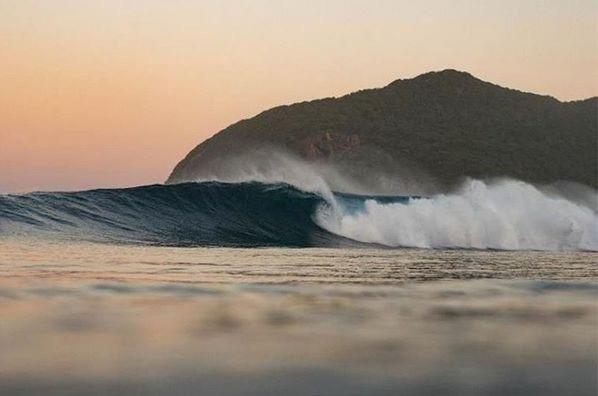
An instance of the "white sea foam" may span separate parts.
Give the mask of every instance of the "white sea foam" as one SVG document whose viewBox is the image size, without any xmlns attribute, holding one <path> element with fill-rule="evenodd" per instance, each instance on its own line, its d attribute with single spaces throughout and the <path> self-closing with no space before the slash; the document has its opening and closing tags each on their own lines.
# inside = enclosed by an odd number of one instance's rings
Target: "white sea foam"
<svg viewBox="0 0 598 396">
<path fill-rule="evenodd" d="M 334 205 L 332 210 L 318 213 L 317 220 L 322 227 L 336 234 L 363 242 L 376 243 L 388 246 L 401 246 L 427 248 L 466 248 L 520 250 L 598 250 L 598 216 L 595 210 L 560 197 L 546 194 L 530 184 L 518 181 L 501 181 L 492 184 L 470 179 L 456 194 L 438 195 L 424 199 L 411 199 L 408 204 L 397 203 L 385 204 L 370 200 L 366 201 L 362 211 L 348 213 Z"/>
<path fill-rule="evenodd" d="M 540 188 L 515 180 L 488 181 L 468 180 L 456 193 L 435 195 L 424 199 L 413 199 L 408 203 L 381 203 L 374 200 L 366 200 L 363 211 L 344 210 L 334 197 L 333 190 L 362 194 L 375 193 L 333 167 L 309 162 L 278 150 L 265 149 L 261 151 L 250 151 L 245 155 L 226 162 L 198 181 L 215 180 L 229 182 L 258 181 L 265 183 L 288 183 L 300 189 L 321 195 L 330 204 L 316 214 L 316 221 L 328 231 L 358 241 L 396 247 L 500 249 L 509 250 L 598 250 L 598 192 L 590 188 L 570 183 L 559 188 L 548 186 Z M 403 195 L 410 193 L 409 189 L 400 188 L 396 193 Z M 379 180 L 374 175 L 371 180 Z M 402 183 L 394 183 L 401 188 Z"/>
</svg>

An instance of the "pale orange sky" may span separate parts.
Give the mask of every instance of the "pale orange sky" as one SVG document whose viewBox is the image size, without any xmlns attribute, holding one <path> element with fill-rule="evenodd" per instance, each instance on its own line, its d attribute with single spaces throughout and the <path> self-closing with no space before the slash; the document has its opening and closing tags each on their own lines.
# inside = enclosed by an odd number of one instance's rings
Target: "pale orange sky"
<svg viewBox="0 0 598 396">
<path fill-rule="evenodd" d="M 500 85 L 553 96 L 565 101 L 598 95 L 598 1 L 522 1 L 407 1 L 391 0 L 265 1 L 173 1 L 0 0 L 0 192 L 18 192 L 36 190 L 65 190 L 138 185 L 163 181 L 177 161 L 199 142 L 241 118 L 248 118 L 272 106 L 323 97 L 341 95 L 358 89 L 382 86 L 398 78 L 409 78 L 428 71 L 455 68 Z"/>
</svg>

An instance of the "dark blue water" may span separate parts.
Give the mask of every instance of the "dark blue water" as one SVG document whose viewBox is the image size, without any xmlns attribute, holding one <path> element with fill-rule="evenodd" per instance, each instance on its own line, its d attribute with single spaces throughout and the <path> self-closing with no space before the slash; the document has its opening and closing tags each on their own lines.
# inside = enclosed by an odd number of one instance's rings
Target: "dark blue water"
<svg viewBox="0 0 598 396">
<path fill-rule="evenodd" d="M 285 184 L 240 183 L 236 184 L 212 182 L 171 185 L 154 185 L 122 189 L 105 189 L 76 192 L 50 192 L 0 196 L 0 234 L 24 233 L 93 241 L 132 243 L 175 246 L 223 246 L 234 247 L 276 246 L 285 247 L 335 246 L 350 244 L 349 240 L 332 234 L 319 226 L 314 220 L 316 211 L 324 209 L 330 204 L 319 195 L 302 191 Z M 345 194 L 337 194 L 337 200 L 350 212 L 361 210 L 365 201 L 374 197 Z M 381 202 L 404 202 L 409 198 L 401 197 L 380 197 Z"/>
</svg>

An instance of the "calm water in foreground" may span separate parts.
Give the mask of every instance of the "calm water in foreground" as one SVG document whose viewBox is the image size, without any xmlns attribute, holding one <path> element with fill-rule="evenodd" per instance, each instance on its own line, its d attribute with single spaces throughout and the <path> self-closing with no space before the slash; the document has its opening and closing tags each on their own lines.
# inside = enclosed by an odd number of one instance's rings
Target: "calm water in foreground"
<svg viewBox="0 0 598 396">
<path fill-rule="evenodd" d="M 0 240 L 0 393 L 4 395 L 349 395 L 507 395 L 596 395 L 598 352 L 598 255 L 591 253 L 503 252 L 475 251 L 330 249 L 237 249 L 148 247 L 27 240 Z"/>
</svg>

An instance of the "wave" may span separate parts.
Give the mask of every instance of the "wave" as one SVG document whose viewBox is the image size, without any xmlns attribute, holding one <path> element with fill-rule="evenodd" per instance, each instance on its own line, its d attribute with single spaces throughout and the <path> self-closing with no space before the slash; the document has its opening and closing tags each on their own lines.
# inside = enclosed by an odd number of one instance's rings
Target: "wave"
<svg viewBox="0 0 598 396">
<path fill-rule="evenodd" d="M 314 222 L 313 215 L 326 201 L 318 195 L 302 191 L 284 184 L 238 183 L 205 182 L 170 185 L 155 185 L 123 189 L 107 189 L 78 192 L 52 193 L 36 193 L 0 197 L 0 234 L 44 236 L 97 241 L 132 243 L 144 243 L 177 246 L 322 246 L 342 239 L 324 230 Z"/>
<path fill-rule="evenodd" d="M 528 184 L 512 181 L 489 184 L 479 181 L 471 181 L 458 193 L 425 198 L 398 196 L 369 196 L 324 192 L 308 192 L 283 183 L 269 184 L 257 182 L 226 183 L 213 181 L 172 185 L 154 185 L 123 189 L 106 189 L 77 192 L 39 193 L 0 196 L 0 236 L 43 237 L 117 243 L 134 243 L 175 246 L 265 247 L 269 246 L 306 247 L 375 245 L 393 247 L 557 250 L 598 250 L 598 219 L 596 211 L 563 198 L 548 195 Z"/>
<path fill-rule="evenodd" d="M 510 250 L 598 250 L 598 217 L 595 210 L 560 197 L 548 195 L 531 185 L 516 181 L 503 181 L 492 184 L 470 179 L 456 194 L 434 196 L 427 199 L 410 199 L 407 204 L 382 202 L 366 199 L 363 210 L 351 213 L 330 213 L 320 216 L 320 224 L 333 233 L 363 242 L 372 242 L 393 247 L 404 246 L 424 248 L 464 248 Z"/>
</svg>

